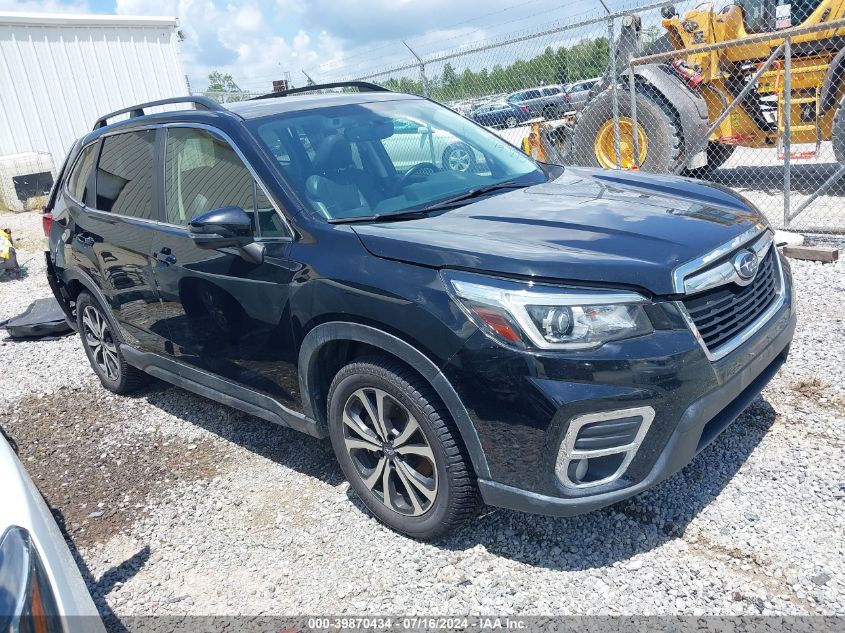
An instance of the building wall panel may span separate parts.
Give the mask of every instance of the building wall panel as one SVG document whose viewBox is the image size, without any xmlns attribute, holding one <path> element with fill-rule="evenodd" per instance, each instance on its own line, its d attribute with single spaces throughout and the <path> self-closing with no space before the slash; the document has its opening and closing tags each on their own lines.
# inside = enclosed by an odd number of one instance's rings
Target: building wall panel
<svg viewBox="0 0 845 633">
<path fill-rule="evenodd" d="M 188 90 L 178 51 L 177 23 L 174 18 L 138 18 L 111 16 L 60 16 L 0 13 L 0 156 L 29 152 L 46 152 L 52 155 L 55 167 L 60 165 L 73 140 L 89 131 L 97 118 L 103 114 L 141 102 L 187 94 Z"/>
</svg>

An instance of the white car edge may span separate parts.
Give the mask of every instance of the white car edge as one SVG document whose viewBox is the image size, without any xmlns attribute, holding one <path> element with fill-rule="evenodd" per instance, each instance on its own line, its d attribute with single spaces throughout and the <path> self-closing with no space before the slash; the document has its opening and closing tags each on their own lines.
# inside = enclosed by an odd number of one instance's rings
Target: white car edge
<svg viewBox="0 0 845 633">
<path fill-rule="evenodd" d="M 33 610 L 33 592 L 42 599 L 40 605 L 49 605 L 49 595 L 54 600 L 57 618 L 51 620 L 51 626 L 30 627 L 34 630 L 55 630 L 57 623 L 65 633 L 106 632 L 100 616 L 71 553 L 45 501 L 4 436 L 0 432 L 0 480 L 3 490 L 0 505 L 0 630 L 8 624 L 10 630 L 28 630 L 20 621 L 22 610 L 25 614 Z M 27 571 L 18 574 L 24 566 Z M 33 549 L 37 556 L 32 556 Z"/>
</svg>

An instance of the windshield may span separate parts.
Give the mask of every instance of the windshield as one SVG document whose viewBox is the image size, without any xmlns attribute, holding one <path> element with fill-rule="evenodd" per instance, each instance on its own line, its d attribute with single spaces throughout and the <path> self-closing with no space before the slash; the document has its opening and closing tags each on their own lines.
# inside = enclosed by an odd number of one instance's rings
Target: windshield
<svg viewBox="0 0 845 633">
<path fill-rule="evenodd" d="M 548 179 L 535 162 L 502 139 L 446 108 L 425 100 L 405 100 L 326 107 L 263 118 L 252 123 L 253 130 L 275 159 L 291 185 L 314 213 L 328 220 L 384 217 L 426 207 L 468 193 L 506 183 L 510 186 L 537 184 Z"/>
</svg>

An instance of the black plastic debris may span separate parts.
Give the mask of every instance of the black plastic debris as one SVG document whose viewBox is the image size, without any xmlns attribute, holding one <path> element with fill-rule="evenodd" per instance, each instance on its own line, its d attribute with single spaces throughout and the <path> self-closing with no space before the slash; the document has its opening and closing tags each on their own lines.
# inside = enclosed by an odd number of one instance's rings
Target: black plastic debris
<svg viewBox="0 0 845 633">
<path fill-rule="evenodd" d="M 0 323 L 0 328 L 5 328 L 10 338 L 36 338 L 61 336 L 73 331 L 67 320 L 64 312 L 54 296 L 36 300 L 21 314 Z"/>
</svg>

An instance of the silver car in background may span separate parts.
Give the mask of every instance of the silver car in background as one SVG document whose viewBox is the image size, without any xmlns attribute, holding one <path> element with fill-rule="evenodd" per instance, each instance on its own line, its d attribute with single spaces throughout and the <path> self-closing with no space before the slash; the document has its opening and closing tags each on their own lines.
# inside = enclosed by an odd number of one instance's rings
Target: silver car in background
<svg viewBox="0 0 845 633">
<path fill-rule="evenodd" d="M 535 117 L 542 117 L 549 121 L 561 118 L 566 112 L 572 109 L 565 94 L 563 85 L 548 85 L 510 93 L 505 100 L 509 103 L 528 108 L 531 115 Z"/>
<path fill-rule="evenodd" d="M 104 626 L 64 538 L 47 505 L 2 433 L 0 433 L 0 484 L 2 488 L 2 501 L 0 505 L 0 631 L 35 631 L 49 633 L 105 632 Z"/>
<path fill-rule="evenodd" d="M 594 78 L 592 79 L 569 83 L 564 86 L 564 92 L 572 110 L 579 111 L 583 109 L 590 99 L 590 89 L 602 80 L 599 78 Z"/>
</svg>

